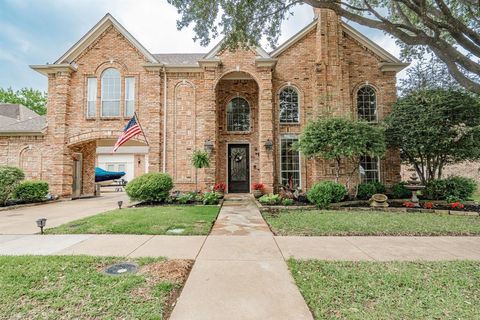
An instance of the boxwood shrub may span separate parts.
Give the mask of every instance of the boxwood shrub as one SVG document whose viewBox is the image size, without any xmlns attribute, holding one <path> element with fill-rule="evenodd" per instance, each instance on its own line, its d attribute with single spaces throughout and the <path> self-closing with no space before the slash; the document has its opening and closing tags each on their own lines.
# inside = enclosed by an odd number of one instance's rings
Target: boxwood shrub
<svg viewBox="0 0 480 320">
<path fill-rule="evenodd" d="M 322 208 L 326 208 L 329 204 L 342 201 L 344 199 L 348 192 L 345 186 L 341 184 L 331 181 L 323 181 L 316 184 L 310 189 L 307 192 L 307 197 L 310 202 L 314 203 L 317 207 Z"/>
<path fill-rule="evenodd" d="M 445 179 L 441 179 L 433 180 L 427 183 L 426 187 L 423 193 L 428 199 L 437 200 L 445 200 L 448 198 L 462 199 L 465 200 L 471 198 L 475 192 L 477 187 L 476 183 L 473 179 L 464 177 L 455 176 L 451 176 Z"/>
<path fill-rule="evenodd" d="M 411 197 L 412 193 L 412 191 L 407 189 L 405 186 L 409 183 L 402 181 L 392 186 L 392 197 L 395 199 L 406 199 Z"/>
<path fill-rule="evenodd" d="M 25 202 L 37 202 L 45 200 L 48 193 L 49 187 L 47 181 L 35 180 L 28 180 L 22 182 L 18 184 L 13 193 L 13 198 Z"/>
<path fill-rule="evenodd" d="M 386 187 L 380 182 L 365 182 L 358 185 L 357 197 L 358 199 L 367 200 L 371 198 L 374 194 L 381 193 L 385 193 L 386 191 Z"/>
<path fill-rule="evenodd" d="M 24 172 L 20 169 L 16 167 L 10 166 L 0 166 L 0 205 L 4 205 L 9 198 L 12 194 L 17 186 L 25 177 Z"/>
<path fill-rule="evenodd" d="M 135 201 L 150 202 L 164 202 L 168 197 L 170 192 L 174 186 L 172 178 L 168 174 L 160 173 L 147 173 L 135 178 L 128 183 L 125 188 L 126 192 L 130 199 Z"/>
</svg>

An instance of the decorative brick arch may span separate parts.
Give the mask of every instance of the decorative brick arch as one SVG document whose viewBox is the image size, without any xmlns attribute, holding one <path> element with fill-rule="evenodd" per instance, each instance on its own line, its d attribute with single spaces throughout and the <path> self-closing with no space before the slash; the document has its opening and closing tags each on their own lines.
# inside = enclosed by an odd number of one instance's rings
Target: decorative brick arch
<svg viewBox="0 0 480 320">
<path fill-rule="evenodd" d="M 120 136 L 121 132 L 120 130 L 97 130 L 95 131 L 91 131 L 78 134 L 71 136 L 67 138 L 67 143 L 66 143 L 68 147 L 73 147 L 81 145 L 90 142 L 103 139 L 111 139 L 116 140 Z M 131 138 L 131 140 L 143 143 L 145 142 L 137 137 Z"/>
</svg>

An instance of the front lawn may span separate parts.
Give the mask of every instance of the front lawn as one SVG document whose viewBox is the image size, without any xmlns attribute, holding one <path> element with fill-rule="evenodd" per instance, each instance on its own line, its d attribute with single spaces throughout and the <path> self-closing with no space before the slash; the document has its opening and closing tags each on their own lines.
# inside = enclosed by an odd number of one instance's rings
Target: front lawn
<svg viewBox="0 0 480 320">
<path fill-rule="evenodd" d="M 480 319 L 480 262 L 463 261 L 447 262 L 388 262 L 384 263 L 372 262 L 337 262 L 288 260 L 289 267 L 300 290 L 316 319 Z"/>
<path fill-rule="evenodd" d="M 192 262 L 184 260 L 146 259 L 130 259 L 140 266 L 140 270 L 134 274 L 115 276 L 106 275 L 101 271 L 110 264 L 122 262 L 121 258 L 105 258 L 82 256 L 28 256 L 10 257 L 0 256 L 0 318 L 5 319 L 161 319 L 167 317 L 173 303 L 187 277 Z"/>
<path fill-rule="evenodd" d="M 73 221 L 55 228 L 47 229 L 45 233 L 52 234 L 136 234 L 159 235 L 171 234 L 190 235 L 208 235 L 220 208 L 216 206 L 158 206 L 156 207 L 147 207 L 120 209 Z M 183 231 L 178 233 L 172 233 L 168 230 L 183 229 Z"/>
<path fill-rule="evenodd" d="M 337 235 L 460 235 L 480 235 L 480 218 L 476 216 L 460 216 L 430 213 L 406 213 L 363 211 L 324 211 L 320 210 L 302 211 L 282 211 L 276 214 L 264 213 L 264 217 L 276 235 L 293 235 L 314 236 Z"/>
</svg>

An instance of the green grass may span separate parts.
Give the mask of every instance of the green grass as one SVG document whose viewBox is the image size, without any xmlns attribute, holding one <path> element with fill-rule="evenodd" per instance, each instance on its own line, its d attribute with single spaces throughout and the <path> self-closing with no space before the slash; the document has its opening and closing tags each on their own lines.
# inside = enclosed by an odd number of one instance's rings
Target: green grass
<svg viewBox="0 0 480 320">
<path fill-rule="evenodd" d="M 113 263 L 123 261 L 119 258 L 105 258 L 82 256 L 69 257 L 63 256 L 28 256 L 10 257 L 0 256 L 0 318 L 6 319 L 161 319 L 172 290 L 179 290 L 183 284 L 176 282 L 166 281 L 147 273 L 140 273 L 118 276 L 108 276 L 100 272 L 104 267 Z M 161 261 L 165 259 L 130 259 L 141 266 Z"/>
<path fill-rule="evenodd" d="M 480 318 L 480 262 L 463 261 L 449 262 L 430 262 L 426 263 L 410 262 L 390 262 L 386 263 L 370 262 L 345 262 L 303 261 L 291 260 L 287 263 L 300 290 L 316 319 L 476 319 Z"/>
<path fill-rule="evenodd" d="M 480 218 L 476 216 L 457 216 L 444 214 L 426 213 L 405 213 L 362 211 L 328 211 L 315 210 L 311 211 L 282 211 L 277 214 L 263 213 L 266 220 L 277 235 L 296 235 L 313 236 L 336 235 L 480 235 Z"/>
<path fill-rule="evenodd" d="M 47 229 L 46 234 L 137 234 L 160 235 L 167 234 L 167 230 L 174 228 L 183 228 L 186 230 L 180 235 L 207 235 L 219 211 L 219 207 L 215 206 L 159 206 L 155 207 L 150 207 L 130 208 L 112 211 L 73 221 L 55 228 Z"/>
<path fill-rule="evenodd" d="M 472 198 L 475 202 L 480 203 L 480 191 L 479 193 L 475 193 Z"/>
</svg>

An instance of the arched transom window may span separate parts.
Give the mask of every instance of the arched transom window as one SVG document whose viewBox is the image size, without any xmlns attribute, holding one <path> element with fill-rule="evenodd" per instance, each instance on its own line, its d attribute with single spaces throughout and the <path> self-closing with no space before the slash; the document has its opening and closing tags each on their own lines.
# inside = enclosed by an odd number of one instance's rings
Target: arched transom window
<svg viewBox="0 0 480 320">
<path fill-rule="evenodd" d="M 103 73 L 101 79 L 101 96 L 102 100 L 101 107 L 101 117 L 117 117 L 121 115 L 120 109 L 121 89 L 121 77 L 120 73 L 117 69 L 113 68 L 107 68 Z"/>
<path fill-rule="evenodd" d="M 229 102 L 227 106 L 227 131 L 232 131 L 241 132 L 250 131 L 250 107 L 247 101 L 240 97 L 236 97 Z"/>
<path fill-rule="evenodd" d="M 280 109 L 280 123 L 299 123 L 299 105 L 298 92 L 294 88 L 290 87 L 286 87 L 281 91 L 279 95 Z"/>
<path fill-rule="evenodd" d="M 372 87 L 367 85 L 368 86 L 363 86 L 358 90 L 357 95 L 357 102 L 358 118 L 365 121 L 372 122 L 377 121 L 377 105 L 376 92 Z"/>
</svg>

